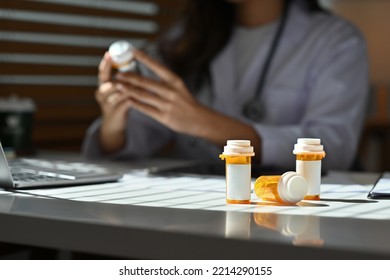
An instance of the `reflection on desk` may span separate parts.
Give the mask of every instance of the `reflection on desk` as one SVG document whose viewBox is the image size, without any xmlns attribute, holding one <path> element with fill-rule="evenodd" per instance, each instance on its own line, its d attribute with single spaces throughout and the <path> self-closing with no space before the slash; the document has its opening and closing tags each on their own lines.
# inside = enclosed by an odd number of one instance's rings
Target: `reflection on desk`
<svg viewBox="0 0 390 280">
<path fill-rule="evenodd" d="M 272 213 L 254 213 L 254 220 L 256 225 L 268 228 L 277 231 L 284 236 L 292 238 L 292 244 L 299 246 L 310 246 L 321 247 L 324 245 L 324 241 L 321 237 L 320 232 L 320 218 L 317 216 L 309 216 L 287 215 L 279 215 Z"/>
</svg>

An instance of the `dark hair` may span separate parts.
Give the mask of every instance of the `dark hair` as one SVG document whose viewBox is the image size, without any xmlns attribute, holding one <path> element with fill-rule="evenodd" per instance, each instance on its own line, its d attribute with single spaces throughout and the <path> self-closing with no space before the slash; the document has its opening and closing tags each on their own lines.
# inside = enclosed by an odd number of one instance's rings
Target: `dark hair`
<svg viewBox="0 0 390 280">
<path fill-rule="evenodd" d="M 228 41 L 231 35 L 235 22 L 235 13 L 234 4 L 224 0 L 186 0 L 182 13 L 172 30 L 168 32 L 168 36 L 163 36 L 158 43 L 158 52 L 167 66 L 185 80 L 187 84 L 195 88 L 200 85 L 201 81 L 208 76 L 208 67 L 211 60 L 218 54 Z M 313 12 L 323 11 L 316 0 L 299 0 L 306 4 L 309 10 Z M 292 2 L 296 0 L 284 0 Z"/>
</svg>

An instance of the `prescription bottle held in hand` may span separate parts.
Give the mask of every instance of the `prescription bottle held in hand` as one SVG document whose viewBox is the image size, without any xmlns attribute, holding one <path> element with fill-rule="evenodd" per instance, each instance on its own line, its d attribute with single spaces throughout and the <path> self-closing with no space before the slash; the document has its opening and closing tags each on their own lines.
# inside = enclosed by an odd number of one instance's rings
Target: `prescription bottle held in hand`
<svg viewBox="0 0 390 280">
<path fill-rule="evenodd" d="M 113 62 L 113 67 L 117 69 L 119 72 L 123 72 L 134 71 L 136 68 L 136 63 L 134 59 L 133 51 L 133 47 L 132 44 L 126 41 L 116 41 L 110 45 L 108 52 Z"/>
<path fill-rule="evenodd" d="M 226 203 L 243 204 L 249 204 L 251 197 L 251 158 L 254 154 L 253 148 L 249 140 L 228 140 L 223 152 L 220 156 L 221 159 L 226 161 Z"/>
</svg>

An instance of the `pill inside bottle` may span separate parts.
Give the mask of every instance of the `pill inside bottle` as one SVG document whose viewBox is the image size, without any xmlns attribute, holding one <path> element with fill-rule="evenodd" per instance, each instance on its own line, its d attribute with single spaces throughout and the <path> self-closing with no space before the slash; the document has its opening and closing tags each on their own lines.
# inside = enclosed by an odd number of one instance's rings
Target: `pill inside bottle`
<svg viewBox="0 0 390 280">
<path fill-rule="evenodd" d="M 127 41 L 117 41 L 110 45 L 108 52 L 113 62 L 113 67 L 117 69 L 118 71 L 123 72 L 134 71 L 136 68 L 136 63 L 134 59 L 133 50 L 134 49 L 131 43 Z"/>
<path fill-rule="evenodd" d="M 300 201 L 304 198 L 307 193 L 308 189 L 308 185 L 305 179 L 300 175 L 295 172 L 291 171 L 283 174 L 284 175 L 268 176 L 261 176 L 255 181 L 254 188 L 255 193 L 257 197 L 265 201 L 269 201 L 276 202 L 283 204 L 294 204 Z"/>
</svg>

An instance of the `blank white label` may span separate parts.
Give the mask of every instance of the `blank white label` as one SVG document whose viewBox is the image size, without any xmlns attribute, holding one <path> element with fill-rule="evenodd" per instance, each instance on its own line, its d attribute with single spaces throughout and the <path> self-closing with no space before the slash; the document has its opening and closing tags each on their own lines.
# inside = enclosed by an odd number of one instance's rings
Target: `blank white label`
<svg viewBox="0 0 390 280">
<path fill-rule="evenodd" d="M 320 160 L 316 161 L 307 161 L 297 160 L 296 163 L 296 171 L 297 173 L 305 178 L 307 182 L 309 187 L 307 195 L 320 195 L 321 179 L 321 162 Z"/>
<path fill-rule="evenodd" d="M 250 200 L 251 196 L 251 164 L 227 164 L 227 171 L 226 175 L 227 187 L 227 199 L 232 200 Z"/>
</svg>

